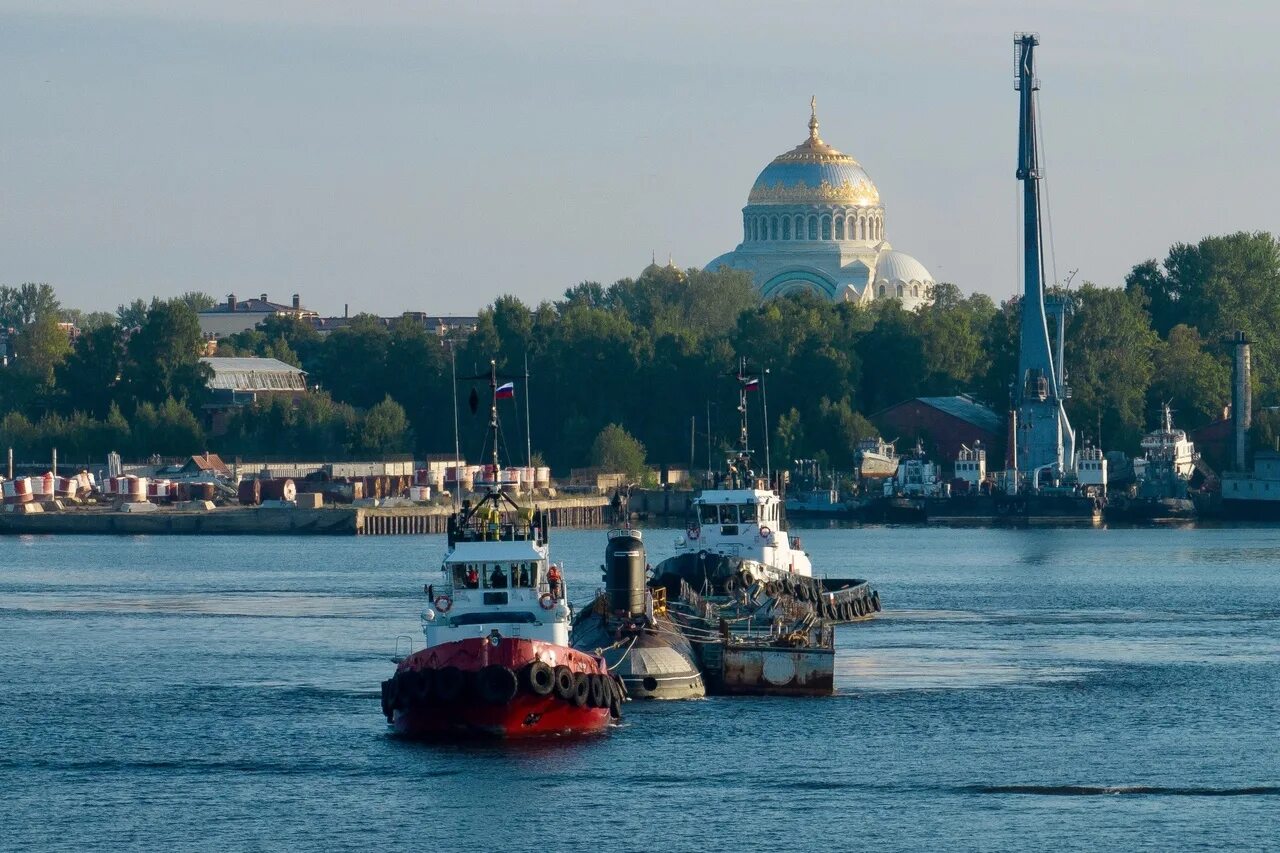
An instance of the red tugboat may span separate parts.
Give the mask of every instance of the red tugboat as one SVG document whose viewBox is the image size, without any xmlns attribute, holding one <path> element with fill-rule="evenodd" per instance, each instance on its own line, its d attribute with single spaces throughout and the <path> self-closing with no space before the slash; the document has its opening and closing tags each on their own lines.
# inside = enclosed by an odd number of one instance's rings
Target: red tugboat
<svg viewBox="0 0 1280 853">
<path fill-rule="evenodd" d="M 494 448 L 483 498 L 473 506 L 469 500 L 450 518 L 442 581 L 426 588 L 430 603 L 421 613 L 426 647 L 399 662 L 395 675 L 382 683 L 382 710 L 390 725 L 401 735 L 430 738 L 479 737 L 514 738 L 602 732 L 620 713 L 625 692 L 602 658 L 570 647 L 571 614 L 564 577 L 548 559 L 548 513 L 517 505 L 502 490 L 502 473 L 497 460 L 497 373 L 491 362 L 489 379 L 494 398 L 489 432 Z"/>
</svg>

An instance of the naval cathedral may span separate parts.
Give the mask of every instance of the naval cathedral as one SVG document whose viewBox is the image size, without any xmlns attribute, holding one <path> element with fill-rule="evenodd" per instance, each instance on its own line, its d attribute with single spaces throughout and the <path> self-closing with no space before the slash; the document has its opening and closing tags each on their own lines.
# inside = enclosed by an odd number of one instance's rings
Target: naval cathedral
<svg viewBox="0 0 1280 853">
<path fill-rule="evenodd" d="M 884 210 L 878 191 L 860 164 L 852 157 L 833 148 L 819 137 L 815 101 L 811 101 L 809 136 L 804 142 L 770 162 L 756 179 L 743 212 L 743 243 L 707 264 L 709 271 L 723 266 L 750 272 L 763 299 L 807 289 L 824 295 L 831 300 L 869 303 L 877 299 L 899 299 L 908 311 L 925 303 L 934 278 L 918 260 L 892 248 L 885 236 Z"/>
</svg>

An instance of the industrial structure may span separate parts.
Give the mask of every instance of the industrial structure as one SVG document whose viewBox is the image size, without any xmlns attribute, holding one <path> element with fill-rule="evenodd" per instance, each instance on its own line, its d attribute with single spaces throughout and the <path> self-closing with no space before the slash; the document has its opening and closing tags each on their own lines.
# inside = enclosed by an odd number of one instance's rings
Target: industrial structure
<svg viewBox="0 0 1280 853">
<path fill-rule="evenodd" d="M 1023 297 L 1021 307 L 1021 331 L 1018 373 L 1012 393 L 1016 423 L 1013 430 L 1012 467 L 1028 480 L 1036 481 L 1043 470 L 1059 477 L 1075 469 L 1075 436 L 1063 406 L 1068 394 L 1063 367 L 1063 331 L 1065 316 L 1060 309 L 1057 318 L 1057 359 L 1050 344 L 1045 295 L 1039 163 L 1036 114 L 1039 83 L 1035 75 L 1034 51 L 1039 42 L 1035 34 L 1019 34 L 1016 38 L 1017 75 L 1015 87 L 1020 93 L 1018 179 L 1023 185 Z"/>
</svg>

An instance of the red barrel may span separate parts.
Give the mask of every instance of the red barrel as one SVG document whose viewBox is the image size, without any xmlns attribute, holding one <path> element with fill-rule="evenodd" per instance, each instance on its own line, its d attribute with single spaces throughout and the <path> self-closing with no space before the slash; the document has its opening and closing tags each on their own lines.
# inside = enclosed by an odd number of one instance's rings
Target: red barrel
<svg viewBox="0 0 1280 853">
<path fill-rule="evenodd" d="M 296 500 L 297 492 L 294 480 L 287 478 L 261 481 L 260 497 L 264 500 L 274 500 L 291 502 Z"/>
<path fill-rule="evenodd" d="M 238 489 L 238 497 L 240 504 L 248 506 L 255 506 L 260 504 L 262 499 L 262 488 L 261 481 L 254 479 L 248 479 L 240 482 Z"/>
<path fill-rule="evenodd" d="M 54 496 L 60 498 L 72 498 L 76 495 L 79 484 L 78 478 L 59 477 L 56 478 L 54 485 Z"/>
<path fill-rule="evenodd" d="M 18 504 L 30 502 L 32 498 L 32 484 L 30 478 L 18 478 L 14 480 L 6 481 L 3 485 L 3 499 L 6 504 Z"/>
<path fill-rule="evenodd" d="M 55 485 L 55 476 L 50 472 L 38 477 L 30 478 L 32 492 L 36 500 L 49 500 L 54 497 Z"/>
<path fill-rule="evenodd" d="M 201 500 L 210 501 L 214 500 L 216 493 L 216 488 L 214 483 L 201 483 L 193 485 L 192 496 Z M 198 485 L 198 491 L 194 488 Z"/>
</svg>

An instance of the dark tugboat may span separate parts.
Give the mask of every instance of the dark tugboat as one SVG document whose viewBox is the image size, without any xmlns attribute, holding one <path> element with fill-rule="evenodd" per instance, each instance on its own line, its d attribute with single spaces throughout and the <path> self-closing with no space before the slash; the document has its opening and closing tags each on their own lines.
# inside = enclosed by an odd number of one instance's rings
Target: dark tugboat
<svg viewBox="0 0 1280 853">
<path fill-rule="evenodd" d="M 497 453 L 497 373 L 491 362 L 490 385 L 494 399 L 489 427 L 494 456 L 486 471 L 485 494 L 474 506 L 467 500 L 448 522 L 448 547 L 441 581 L 425 588 L 431 603 L 421 612 L 426 647 L 401 660 L 393 677 L 382 683 L 382 710 L 392 728 L 403 735 L 434 738 L 477 737 L 516 738 L 601 732 L 620 715 L 624 692 L 620 682 L 610 674 L 603 658 L 574 649 L 570 643 L 571 610 L 560 568 L 549 562 L 547 513 L 516 504 L 502 490 L 503 480 Z"/>
</svg>

